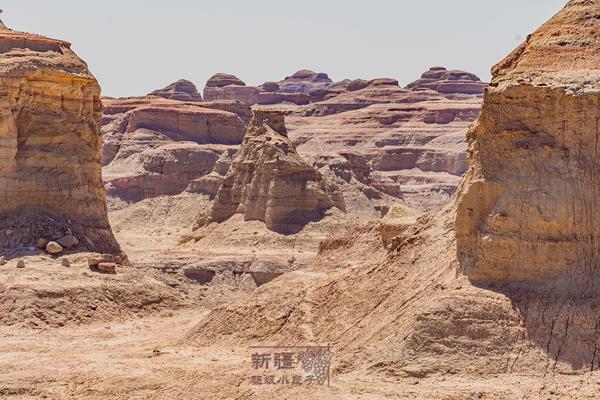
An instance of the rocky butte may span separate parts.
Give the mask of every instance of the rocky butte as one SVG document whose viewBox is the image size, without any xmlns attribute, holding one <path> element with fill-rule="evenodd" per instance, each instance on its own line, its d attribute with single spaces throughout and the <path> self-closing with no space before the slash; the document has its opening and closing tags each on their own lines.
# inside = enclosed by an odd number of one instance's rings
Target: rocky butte
<svg viewBox="0 0 600 400">
<path fill-rule="evenodd" d="M 107 252 L 118 252 L 119 248 L 109 225 L 105 200 L 105 190 L 102 184 L 100 158 L 101 137 L 98 121 L 102 113 L 99 85 L 84 62 L 71 50 L 69 43 L 32 34 L 12 31 L 0 23 L 0 219 L 2 226 L 0 233 L 0 247 L 13 247 L 33 244 L 39 237 L 56 238 L 72 233 L 81 239 L 82 244 L 92 250 Z"/>
<path fill-rule="evenodd" d="M 600 2 L 575 0 L 528 38 L 526 42 L 493 68 L 493 80 L 487 92 L 481 116 L 468 138 L 470 146 L 470 168 L 462 186 L 456 223 L 458 252 L 463 270 L 474 282 L 493 285 L 528 284 L 536 286 L 559 286 L 561 291 L 570 288 L 580 293 L 597 288 L 596 278 L 600 270 L 600 243 L 597 238 L 600 233 L 599 141 L 600 101 Z"/>
<path fill-rule="evenodd" d="M 306 223 L 322 219 L 324 211 L 334 206 L 341 210 L 345 210 L 343 194 L 316 170 L 298 155 L 294 146 L 287 136 L 283 113 L 255 110 L 241 147 L 218 191 L 213 205 L 208 216 L 200 216 L 199 225 L 203 225 L 213 222 L 223 222 L 237 213 L 243 214 L 245 220 L 259 220 L 265 222 L 268 229 L 283 233 L 295 233 L 301 230 Z"/>
</svg>

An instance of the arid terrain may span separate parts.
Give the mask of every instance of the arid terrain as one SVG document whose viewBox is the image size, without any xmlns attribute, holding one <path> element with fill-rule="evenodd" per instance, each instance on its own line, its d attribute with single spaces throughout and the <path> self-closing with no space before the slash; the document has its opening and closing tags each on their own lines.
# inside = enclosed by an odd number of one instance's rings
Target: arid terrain
<svg viewBox="0 0 600 400">
<path fill-rule="evenodd" d="M 159 89 L 125 98 L 101 97 L 100 86 L 68 42 L 12 30 L 0 23 L 0 260 L 0 398 L 16 399 L 594 399 L 600 389 L 600 323 L 598 217 L 600 58 L 600 0 L 573 0 L 493 68 L 489 85 L 470 72 L 434 66 L 403 87 L 393 78 L 332 80 L 327 73 L 302 70 L 255 87 L 224 71 L 211 76 L 202 90 L 185 78 Z"/>
</svg>

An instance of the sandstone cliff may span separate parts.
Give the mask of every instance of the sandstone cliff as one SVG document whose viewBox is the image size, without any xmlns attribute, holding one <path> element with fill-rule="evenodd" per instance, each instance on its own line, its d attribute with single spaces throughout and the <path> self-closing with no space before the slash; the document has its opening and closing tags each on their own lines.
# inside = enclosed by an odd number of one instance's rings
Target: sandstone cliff
<svg viewBox="0 0 600 400">
<path fill-rule="evenodd" d="M 213 222 L 222 222 L 239 212 L 247 220 L 259 220 L 265 222 L 269 229 L 283 233 L 293 233 L 299 231 L 306 223 L 321 219 L 325 210 L 334 207 L 345 210 L 343 195 L 317 171 L 298 155 L 294 146 L 288 138 L 283 114 L 274 112 L 255 111 L 240 150 L 218 191 L 215 201 L 208 215 L 200 217 L 199 226 Z"/>
<path fill-rule="evenodd" d="M 469 132 L 470 154 L 470 168 L 463 186 L 456 223 L 459 258 L 465 273 L 475 282 L 498 285 L 514 283 L 530 283 L 539 286 L 549 284 L 548 279 L 557 280 L 563 290 L 576 281 L 577 292 L 594 286 L 594 278 L 598 272 L 599 245 L 595 238 L 599 229 L 598 196 L 598 138 L 600 114 L 600 67 L 598 51 L 600 36 L 600 2 L 575 0 L 528 38 L 526 42 L 493 69 L 494 78 L 486 94 L 482 113 L 475 127 Z"/>
<path fill-rule="evenodd" d="M 0 222 L 0 247 L 10 247 L 33 244 L 40 237 L 58 237 L 71 232 L 81 239 L 82 244 L 94 251 L 120 252 L 108 222 L 99 155 L 101 139 L 98 121 L 101 115 L 100 88 L 84 62 L 71 50 L 69 43 L 32 34 L 16 32 L 3 28 L 0 32 Z"/>
</svg>

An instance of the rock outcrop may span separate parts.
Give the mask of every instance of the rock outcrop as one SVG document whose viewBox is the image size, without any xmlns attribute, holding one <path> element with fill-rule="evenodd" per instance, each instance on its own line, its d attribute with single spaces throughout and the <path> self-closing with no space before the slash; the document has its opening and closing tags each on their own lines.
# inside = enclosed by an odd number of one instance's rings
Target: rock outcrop
<svg viewBox="0 0 600 400">
<path fill-rule="evenodd" d="M 235 76 L 233 75 L 222 73 L 218 73 L 209 78 L 206 84 L 206 87 L 211 88 L 222 88 L 228 86 L 247 86 L 244 82 Z"/>
<path fill-rule="evenodd" d="M 203 226 L 212 222 L 223 222 L 237 213 L 242 214 L 245 220 L 259 220 L 264 222 L 270 230 L 286 234 L 298 232 L 308 222 L 320 220 L 327 209 L 334 207 L 345 210 L 342 193 L 296 153 L 295 147 L 288 138 L 283 114 L 277 112 L 255 111 L 242 145 L 219 189 L 209 214 L 200 216 L 198 226 Z"/>
<path fill-rule="evenodd" d="M 345 91 L 349 80 L 345 80 L 340 82 L 333 82 L 326 73 L 319 73 L 309 70 L 301 70 L 288 77 L 278 83 L 279 91 L 282 95 L 282 101 L 289 101 L 295 97 L 291 96 L 287 97 L 283 94 L 297 95 L 295 98 L 302 98 L 302 95 L 307 96 L 310 102 L 315 102 L 322 101 L 335 96 Z M 297 104 L 307 104 L 305 103 L 296 103 Z"/>
<path fill-rule="evenodd" d="M 235 100 L 242 102 L 248 105 L 256 104 L 258 100 L 259 88 L 250 86 L 246 86 L 246 84 L 238 78 L 232 75 L 220 73 L 217 73 L 208 80 L 205 87 L 203 95 L 205 101 L 212 101 Z"/>
<path fill-rule="evenodd" d="M 493 68 L 493 80 L 486 93 L 481 116 L 469 135 L 471 165 L 462 189 L 456 222 L 458 252 L 462 268 L 472 281 L 489 285 L 524 284 L 560 287 L 561 292 L 570 289 L 583 293 L 597 287 L 596 278 L 600 270 L 599 255 L 600 213 L 598 174 L 600 167 L 598 143 L 600 109 L 600 1 L 572 0 L 563 10 L 528 38 L 526 42 Z"/>
<path fill-rule="evenodd" d="M 0 223 L 0 247 L 13 247 L 34 244 L 39 237 L 56 237 L 75 234 L 89 250 L 108 252 L 121 252 L 113 235 L 108 221 L 99 155 L 101 143 L 100 129 L 98 123 L 102 110 L 99 85 L 82 60 L 72 51 L 69 43 L 32 34 L 11 31 L 2 25 L 0 31 Z"/>
<path fill-rule="evenodd" d="M 448 70 L 443 67 L 432 67 L 429 71 L 425 72 L 420 79 L 407 85 L 407 89 L 416 90 L 434 90 L 441 93 L 448 94 L 483 94 L 486 84 L 479 79 L 476 75 L 464 71 L 456 70 Z"/>
<path fill-rule="evenodd" d="M 336 177 L 336 183 L 347 192 L 356 192 L 355 196 L 346 196 L 348 209 L 359 208 L 362 215 L 370 208 L 389 205 L 399 202 L 422 211 L 438 209 L 447 204 L 460 182 L 461 176 L 467 169 L 465 136 L 469 126 L 478 116 L 482 97 L 478 95 L 458 94 L 448 95 L 431 90 L 414 91 L 400 88 L 396 79 L 381 78 L 368 81 L 356 81 L 349 83 L 349 90 L 325 101 L 310 104 L 290 112 L 287 121 L 290 139 L 296 144 L 299 153 Z M 355 197 L 358 203 L 352 204 Z"/>
<path fill-rule="evenodd" d="M 164 88 L 153 91 L 148 95 L 153 95 L 165 98 L 174 100 L 185 101 L 202 102 L 202 96 L 197 90 L 196 86 L 191 82 L 187 80 L 182 79 L 175 82 L 169 85 Z"/>
<path fill-rule="evenodd" d="M 193 180 L 210 173 L 223 152 L 240 144 L 244 136 L 245 124 L 237 114 L 214 108 L 226 108 L 237 107 L 240 111 L 247 112 L 241 103 L 189 103 L 152 97 L 123 99 L 104 99 L 105 111 L 102 121 L 102 129 L 105 142 L 102 154 L 104 180 L 109 190 L 110 195 L 129 201 L 138 201 L 145 198 L 163 195 L 174 195 L 183 192 Z M 215 107 L 206 109 L 205 105 Z"/>
</svg>

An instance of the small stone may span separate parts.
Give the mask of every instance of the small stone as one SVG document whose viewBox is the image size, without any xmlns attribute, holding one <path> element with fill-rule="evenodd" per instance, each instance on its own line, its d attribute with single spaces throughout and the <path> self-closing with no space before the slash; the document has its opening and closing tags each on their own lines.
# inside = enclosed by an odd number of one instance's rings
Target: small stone
<svg viewBox="0 0 600 400">
<path fill-rule="evenodd" d="M 61 260 L 61 264 L 65 267 L 70 267 L 71 265 L 69 259 L 65 258 L 64 258 Z"/>
<path fill-rule="evenodd" d="M 115 260 L 114 256 L 110 254 L 104 254 L 100 255 L 95 255 L 88 258 L 88 266 L 91 267 L 95 267 L 99 265 L 101 263 L 113 263 Z"/>
<path fill-rule="evenodd" d="M 63 247 L 64 248 L 73 248 L 78 246 L 80 242 L 79 241 L 75 236 L 71 235 L 67 235 L 57 240 L 57 243 Z"/>
<path fill-rule="evenodd" d="M 25 268 L 25 264 L 24 260 L 20 259 L 17 262 L 16 268 Z"/>
<path fill-rule="evenodd" d="M 63 251 L 63 247 L 59 244 L 55 242 L 52 241 L 47 244 L 45 249 L 47 253 L 51 254 L 52 255 L 56 255 L 62 252 Z"/>
<path fill-rule="evenodd" d="M 103 262 L 98 264 L 96 268 L 101 271 L 105 273 L 110 273 L 115 275 L 116 271 L 117 264 L 110 262 Z"/>
<path fill-rule="evenodd" d="M 49 242 L 47 239 L 41 238 L 37 240 L 36 243 L 37 248 L 44 250 Z"/>
<path fill-rule="evenodd" d="M 0 266 L 2 266 L 6 265 L 7 262 L 6 261 L 5 257 L 0 257 Z"/>
</svg>

